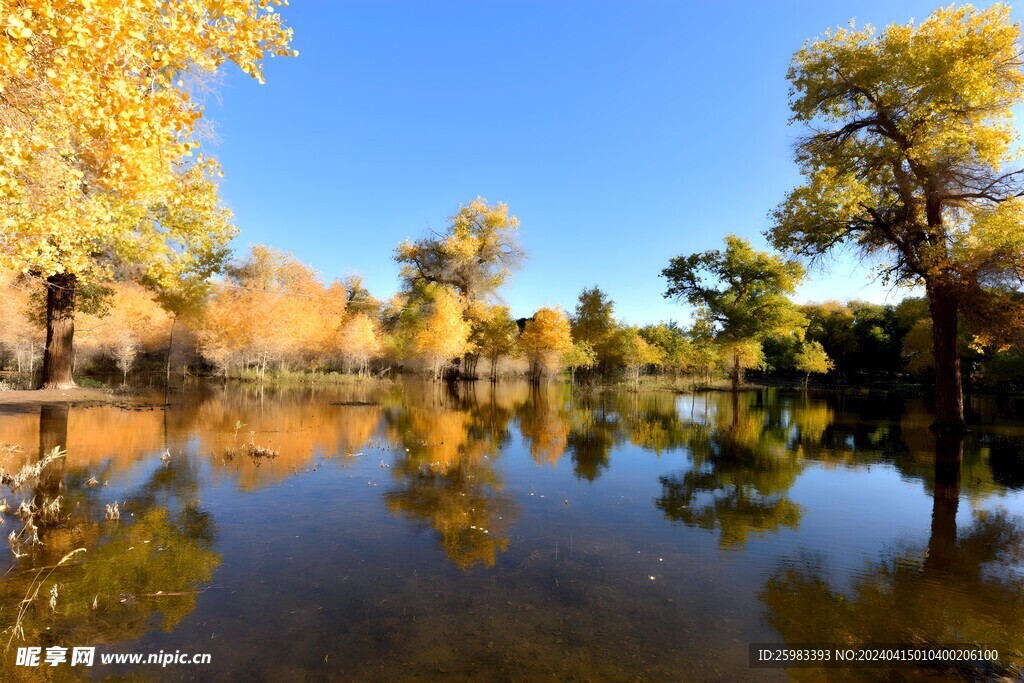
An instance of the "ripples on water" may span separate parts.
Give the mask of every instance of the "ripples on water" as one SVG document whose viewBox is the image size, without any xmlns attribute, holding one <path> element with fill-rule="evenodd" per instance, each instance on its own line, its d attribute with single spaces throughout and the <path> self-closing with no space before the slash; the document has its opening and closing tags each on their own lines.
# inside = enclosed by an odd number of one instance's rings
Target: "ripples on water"
<svg viewBox="0 0 1024 683">
<path fill-rule="evenodd" d="M 1024 650 L 1024 521 L 1024 420 L 1015 401 L 977 398 L 970 404 L 976 429 L 963 445 L 939 446 L 942 463 L 962 452 L 960 468 L 936 467 L 937 447 L 922 403 L 875 396 L 809 396 L 772 390 L 691 395 L 606 393 L 573 395 L 566 387 L 507 384 L 454 388 L 410 381 L 383 387 L 261 391 L 249 386 L 199 385 L 144 405 L 29 409 L 0 412 L 0 442 L 23 447 L 4 456 L 8 467 L 64 444 L 68 457 L 35 494 L 62 496 L 65 521 L 40 533 L 44 544 L 19 560 L 4 556 L 1 620 L 8 629 L 33 577 L 73 548 L 87 547 L 80 560 L 56 570 L 40 594 L 59 584 L 56 608 L 37 602 L 23 621 L 27 645 L 99 645 L 101 650 L 210 652 L 214 660 L 201 677 L 253 680 L 334 679 L 575 680 L 786 679 L 787 671 L 747 668 L 747 642 L 989 643 Z M 886 678 L 891 672 L 861 669 L 852 671 L 790 670 L 797 679 Z M 978 672 L 900 670 L 904 678 L 968 678 Z M 196 671 L 173 665 L 158 672 L 162 678 L 192 678 Z M 121 521 L 104 521 L 104 505 L 121 500 Z M 13 649 L 1 668 L 12 672 Z"/>
</svg>

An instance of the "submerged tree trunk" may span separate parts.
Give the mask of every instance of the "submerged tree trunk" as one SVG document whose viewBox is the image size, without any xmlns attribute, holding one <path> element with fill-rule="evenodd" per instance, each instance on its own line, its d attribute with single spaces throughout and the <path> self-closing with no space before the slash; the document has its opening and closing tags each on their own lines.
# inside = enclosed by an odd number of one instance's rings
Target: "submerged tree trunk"
<svg viewBox="0 0 1024 683">
<path fill-rule="evenodd" d="M 956 558 L 957 525 L 956 516 L 958 511 L 961 481 L 961 466 L 963 446 L 963 434 L 940 433 L 936 434 L 935 481 L 933 495 L 933 508 L 927 558 L 925 564 L 925 571 L 940 570 L 949 566 Z"/>
<path fill-rule="evenodd" d="M 61 389 L 72 388 L 76 386 L 72 375 L 73 355 L 74 316 L 77 287 L 77 277 L 70 274 L 51 275 L 46 281 L 47 295 L 47 331 L 40 389 Z"/>
<path fill-rule="evenodd" d="M 935 404 L 936 418 L 933 429 L 939 432 L 946 432 L 952 434 L 961 434 L 966 431 L 959 350 L 958 345 L 958 297 L 951 287 L 928 284 L 927 289 L 931 313 L 935 372 Z"/>
</svg>

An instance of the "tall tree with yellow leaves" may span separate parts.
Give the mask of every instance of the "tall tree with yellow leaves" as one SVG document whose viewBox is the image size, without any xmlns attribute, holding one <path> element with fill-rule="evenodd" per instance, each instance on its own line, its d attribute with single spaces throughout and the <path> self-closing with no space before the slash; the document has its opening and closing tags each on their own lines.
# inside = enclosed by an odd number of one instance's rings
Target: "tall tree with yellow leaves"
<svg viewBox="0 0 1024 683">
<path fill-rule="evenodd" d="M 348 371 L 356 371 L 363 375 L 367 372 L 369 361 L 379 355 L 382 350 L 382 344 L 377 324 L 371 317 L 364 313 L 357 313 L 349 318 L 342 326 L 339 338 L 340 352 Z"/>
<path fill-rule="evenodd" d="M 289 55 L 290 32 L 273 9 L 279 0 L 140 0 L 128 4 L 117 0 L 5 0 L 0 8 L 0 259 L 17 271 L 40 278 L 47 286 L 47 339 L 42 382 L 43 387 L 71 387 L 76 293 L 80 283 L 126 275 L 166 285 L 184 271 L 210 272 L 223 255 L 222 247 L 234 233 L 228 214 L 219 204 L 215 182 L 217 167 L 213 160 L 193 155 L 198 147 L 194 132 L 203 107 L 189 96 L 190 84 L 203 75 L 217 72 L 228 60 L 261 81 L 260 62 L 266 53 Z"/>
<path fill-rule="evenodd" d="M 810 133 L 798 144 L 796 158 L 806 182 L 790 192 L 776 211 L 770 236 L 777 247 L 814 259 L 840 245 L 851 245 L 866 255 L 881 257 L 888 265 L 885 274 L 896 282 L 924 285 L 930 305 L 935 366 L 936 428 L 957 434 L 965 429 L 958 332 L 960 314 L 998 318 L 1018 307 L 1013 292 L 1024 280 L 1024 170 L 1009 167 L 1017 155 L 1013 108 L 1024 100 L 1024 80 L 1020 25 L 1012 20 L 1010 6 L 997 4 L 984 9 L 952 5 L 937 10 L 922 22 L 890 26 L 878 34 L 870 27 L 832 30 L 795 53 L 790 68 L 792 121 L 806 125 Z M 1015 328 L 987 319 L 986 329 Z"/>
<path fill-rule="evenodd" d="M 464 304 L 457 295 L 444 288 L 436 288 L 430 312 L 416 336 L 415 343 L 416 351 L 427 363 L 435 380 L 442 377 L 445 366 L 453 359 L 469 350 L 470 325 L 464 318 Z"/>
<path fill-rule="evenodd" d="M 520 337 L 520 346 L 530 360 L 531 380 L 536 384 L 545 373 L 549 376 L 555 373 L 561 368 L 564 356 L 572 347 L 573 342 L 569 319 L 560 307 L 552 308 L 542 307 L 528 320 Z"/>
<path fill-rule="evenodd" d="M 395 259 L 402 267 L 401 276 L 409 292 L 425 292 L 431 286 L 439 286 L 455 291 L 465 304 L 464 314 L 475 328 L 487 317 L 487 304 L 498 298 L 498 291 L 521 265 L 526 255 L 518 240 L 518 219 L 510 212 L 506 203 L 489 204 L 486 199 L 478 197 L 449 218 L 448 231 L 412 242 L 407 240 L 396 249 Z M 474 377 L 477 356 L 468 351 L 463 361 L 463 375 Z"/>
</svg>

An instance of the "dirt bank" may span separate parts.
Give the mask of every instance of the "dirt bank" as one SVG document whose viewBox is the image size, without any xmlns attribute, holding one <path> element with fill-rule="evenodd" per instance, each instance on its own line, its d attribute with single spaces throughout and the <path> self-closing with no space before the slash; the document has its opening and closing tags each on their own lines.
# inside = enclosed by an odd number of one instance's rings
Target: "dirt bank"
<svg viewBox="0 0 1024 683">
<path fill-rule="evenodd" d="M 126 399 L 122 396 L 117 396 L 106 390 L 90 388 L 76 388 L 64 390 L 49 389 L 43 390 L 20 390 L 0 391 L 0 406 L 36 406 L 48 404 L 68 403 L 72 404 L 93 403 L 105 403 L 122 402 Z"/>
</svg>

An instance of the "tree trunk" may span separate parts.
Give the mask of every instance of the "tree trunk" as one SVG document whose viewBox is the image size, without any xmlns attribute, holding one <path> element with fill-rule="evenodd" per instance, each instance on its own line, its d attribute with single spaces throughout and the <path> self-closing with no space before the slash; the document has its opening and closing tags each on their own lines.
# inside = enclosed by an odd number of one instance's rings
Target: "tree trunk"
<svg viewBox="0 0 1024 683">
<path fill-rule="evenodd" d="M 742 376 L 742 371 L 739 352 L 734 354 L 734 365 L 732 373 L 732 389 L 734 392 L 739 390 L 742 384 L 743 379 Z"/>
<path fill-rule="evenodd" d="M 52 275 L 46 280 L 47 294 L 47 333 L 40 388 L 45 389 L 64 389 L 76 387 L 72 373 L 74 351 L 73 350 L 74 320 L 77 280 L 76 276 L 68 274 Z"/>
<path fill-rule="evenodd" d="M 172 325 L 170 329 L 166 363 L 166 383 L 170 384 L 172 350 L 173 346 L 173 337 L 174 329 L 176 324 L 177 316 L 175 315 L 172 319 Z"/>
<path fill-rule="evenodd" d="M 935 373 L 935 405 L 936 419 L 932 427 L 935 431 L 953 434 L 961 434 L 967 431 L 964 411 L 960 359 L 958 345 L 958 297 L 951 287 L 928 284 L 927 291 L 931 311 Z"/>
</svg>

